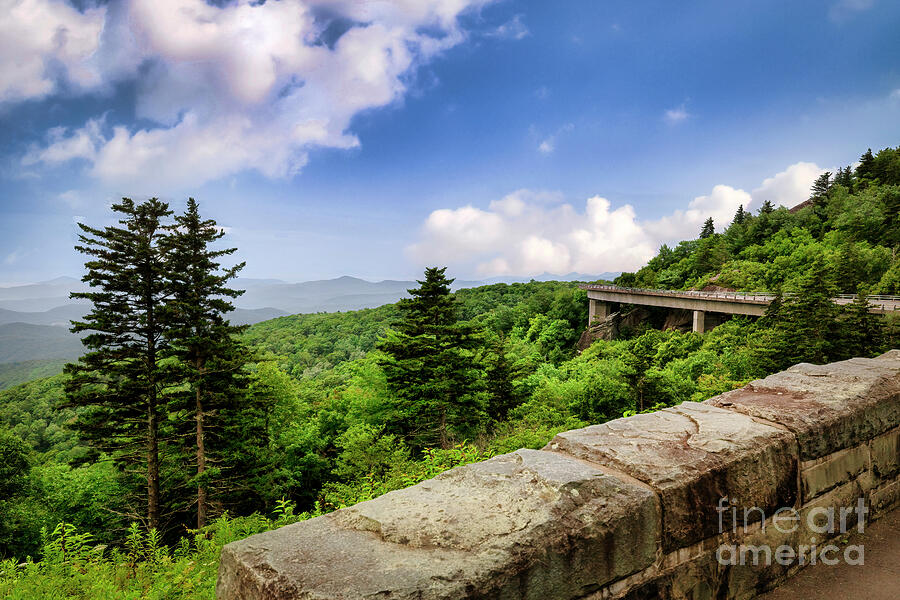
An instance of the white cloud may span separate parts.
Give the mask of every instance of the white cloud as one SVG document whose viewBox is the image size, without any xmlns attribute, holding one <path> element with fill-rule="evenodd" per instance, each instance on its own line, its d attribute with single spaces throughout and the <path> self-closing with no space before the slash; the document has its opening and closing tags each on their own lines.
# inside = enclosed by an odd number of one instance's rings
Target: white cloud
<svg viewBox="0 0 900 600">
<path fill-rule="evenodd" d="M 830 7 L 829 16 L 833 21 L 842 21 L 848 18 L 854 13 L 860 12 L 868 10 L 874 6 L 875 0 L 839 0 Z"/>
<path fill-rule="evenodd" d="M 5 265 L 10 266 L 15 264 L 29 253 L 20 248 L 18 248 L 5 256 L 3 262 Z"/>
<path fill-rule="evenodd" d="M 505 39 L 511 39 L 520 40 L 529 35 L 530 33 L 527 27 L 522 20 L 522 15 L 516 14 L 513 18 L 497 27 L 486 34 L 490 37 L 495 37 Z"/>
<path fill-rule="evenodd" d="M 764 201 L 769 200 L 776 206 L 782 205 L 790 208 L 809 198 L 811 186 L 815 179 L 826 170 L 813 163 L 807 162 L 798 162 L 772 177 L 764 180 L 759 188 L 753 190 L 752 196 L 756 205 L 761 205 Z"/>
<path fill-rule="evenodd" d="M 678 107 L 673 108 L 665 111 L 663 117 L 666 122 L 673 125 L 680 123 L 688 119 L 691 115 L 688 113 L 684 104 L 683 104 Z"/>
<path fill-rule="evenodd" d="M 566 203 L 559 192 L 519 190 L 491 203 L 486 211 L 469 205 L 460 208 L 435 210 L 426 220 L 418 242 L 407 248 L 407 256 L 418 264 L 448 264 L 459 270 L 483 276 L 506 275 L 528 276 L 545 272 L 563 274 L 575 271 L 586 274 L 637 269 L 653 256 L 661 244 L 696 238 L 707 218 L 712 217 L 719 232 L 729 225 L 739 206 L 749 211 L 757 209 L 764 199 L 786 205 L 801 192 L 808 196 L 808 183 L 822 171 L 812 163 L 797 163 L 763 182 L 752 194 L 727 185 L 715 185 L 709 194 L 694 198 L 687 207 L 655 219 L 640 219 L 631 205 L 614 206 L 610 201 L 599 196 L 589 197 L 580 208 Z"/>
<path fill-rule="evenodd" d="M 410 258 L 421 263 L 439 262 L 465 266 L 481 276 L 513 274 L 566 273 L 571 271 L 594 272 L 603 264 L 625 265 L 633 269 L 653 255 L 655 247 L 647 234 L 636 221 L 633 208 L 627 205 L 613 210 L 608 200 L 598 197 L 587 199 L 583 212 L 561 201 L 558 193 L 520 190 L 492 203 L 487 211 L 470 206 L 435 211 L 427 218 L 421 233 L 421 240 L 407 249 Z"/>
<path fill-rule="evenodd" d="M 63 81 L 76 88 L 90 88 L 100 84 L 100 75 L 91 59 L 98 48 L 106 12 L 106 8 L 91 8 L 81 13 L 62 0 L 0 0 L 0 103 L 43 98 L 57 90 L 59 81 Z"/>
<path fill-rule="evenodd" d="M 73 209 L 81 208 L 84 203 L 81 194 L 75 190 L 68 190 L 61 193 L 56 198 L 68 206 Z"/>
<path fill-rule="evenodd" d="M 252 168 L 270 177 L 290 176 L 305 165 L 311 147 L 354 148 L 360 141 L 348 130 L 353 117 L 363 111 L 397 102 L 409 91 L 411 75 L 434 56 L 466 39 L 457 19 L 461 13 L 494 0 L 397 0 L 374 2 L 351 0 L 284 0 L 259 3 L 252 0 L 238 0 L 218 8 L 202 0 L 124 0 L 103 10 L 75 16 L 103 29 L 99 46 L 81 43 L 78 47 L 102 76 L 94 85 L 130 78 L 137 82 L 136 115 L 155 124 L 139 131 L 124 127 L 104 128 L 97 118 L 67 135 L 52 134 L 47 147 L 30 152 L 25 162 L 54 164 L 76 157 L 92 161 L 90 173 L 106 182 L 163 185 L 194 185 Z M 25 38 L 48 27 L 32 23 L 38 4 L 66 6 L 49 0 L 21 2 L 27 17 L 18 19 Z M 335 40 L 333 23 L 348 26 Z"/>
<path fill-rule="evenodd" d="M 76 159 L 85 159 L 92 161 L 96 159 L 98 149 L 104 142 L 101 131 L 103 119 L 90 119 L 85 126 L 72 132 L 60 127 L 50 129 L 47 134 L 48 144 L 42 148 L 34 148 L 22 159 L 25 166 L 43 163 L 54 165 Z"/>
<path fill-rule="evenodd" d="M 686 210 L 675 210 L 672 214 L 653 221 L 645 222 L 644 227 L 651 236 L 661 242 L 694 238 L 698 235 L 703 224 L 707 218 L 712 217 L 717 230 L 722 231 L 731 221 L 738 207 L 742 205 L 746 209 L 751 209 L 753 201 L 752 196 L 743 190 L 720 184 L 715 186 L 709 195 L 697 197 L 690 202 Z"/>
<path fill-rule="evenodd" d="M 539 152 L 545 155 L 551 154 L 555 151 L 557 139 L 562 136 L 574 130 L 576 126 L 572 123 L 567 123 L 562 126 L 554 133 L 541 140 L 537 148 Z M 537 134 L 536 130 L 532 127 L 532 135 Z"/>
</svg>

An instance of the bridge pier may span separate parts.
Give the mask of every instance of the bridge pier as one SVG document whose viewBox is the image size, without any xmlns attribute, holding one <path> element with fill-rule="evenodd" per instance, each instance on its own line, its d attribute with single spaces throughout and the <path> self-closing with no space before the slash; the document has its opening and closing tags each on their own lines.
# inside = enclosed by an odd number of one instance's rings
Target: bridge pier
<svg viewBox="0 0 900 600">
<path fill-rule="evenodd" d="M 589 327 L 593 325 L 597 322 L 605 320 L 610 315 L 610 304 L 599 300 L 589 299 Z"/>
<path fill-rule="evenodd" d="M 705 331 L 705 311 L 699 310 L 693 310 L 693 332 L 704 333 Z"/>
</svg>

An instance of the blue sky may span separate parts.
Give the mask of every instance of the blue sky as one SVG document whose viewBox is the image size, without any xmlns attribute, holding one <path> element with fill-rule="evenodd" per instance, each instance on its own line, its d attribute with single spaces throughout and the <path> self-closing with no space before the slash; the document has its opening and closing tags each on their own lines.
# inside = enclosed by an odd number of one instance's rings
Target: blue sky
<svg viewBox="0 0 900 600">
<path fill-rule="evenodd" d="M 81 257 L 72 250 L 76 221 L 106 224 L 113 199 L 159 196 L 179 209 L 190 195 L 228 231 L 249 276 L 304 280 L 351 274 L 371 279 L 415 277 L 428 264 L 446 264 L 457 277 L 630 270 L 642 264 L 661 243 L 694 236 L 707 215 L 723 226 L 740 203 L 756 209 L 766 198 L 789 206 L 802 200 L 811 180 L 823 170 L 854 162 L 865 149 L 900 145 L 900 3 L 885 0 L 644 2 L 469 0 L 278 0 L 205 3 L 201 0 L 123 0 L 113 3 L 13 0 L 0 25 L 0 285 L 80 274 Z"/>
</svg>

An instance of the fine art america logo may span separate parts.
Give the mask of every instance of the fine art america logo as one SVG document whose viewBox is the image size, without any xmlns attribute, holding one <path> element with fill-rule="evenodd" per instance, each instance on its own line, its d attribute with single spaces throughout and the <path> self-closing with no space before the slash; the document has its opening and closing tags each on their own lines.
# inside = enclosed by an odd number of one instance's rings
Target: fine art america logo
<svg viewBox="0 0 900 600">
<path fill-rule="evenodd" d="M 808 543 L 795 546 L 784 544 L 774 547 L 768 544 L 753 545 L 741 544 L 721 544 L 716 552 L 717 559 L 721 565 L 770 565 L 774 563 L 783 566 L 815 564 L 836 565 L 842 560 L 849 565 L 864 565 L 864 548 L 862 544 L 848 545 L 842 549 L 834 543 L 817 544 L 818 540 L 831 540 L 840 535 L 849 533 L 854 528 L 860 533 L 864 532 L 865 516 L 869 511 L 861 497 L 855 507 L 812 507 L 804 516 L 794 508 L 780 508 L 769 517 L 762 508 L 756 507 L 742 509 L 744 534 L 749 532 L 749 523 L 760 520 L 760 533 L 765 534 L 767 527 L 772 527 L 779 533 L 788 535 L 800 531 L 811 533 Z M 719 500 L 717 508 L 720 535 L 726 532 L 725 522 L 731 522 L 731 533 L 738 533 L 739 509 L 726 496 Z"/>
</svg>

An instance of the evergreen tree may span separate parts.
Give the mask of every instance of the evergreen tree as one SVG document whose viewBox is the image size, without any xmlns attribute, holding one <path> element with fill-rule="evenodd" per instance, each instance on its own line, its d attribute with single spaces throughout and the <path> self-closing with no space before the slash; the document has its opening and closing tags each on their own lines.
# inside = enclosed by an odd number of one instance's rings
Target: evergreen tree
<svg viewBox="0 0 900 600">
<path fill-rule="evenodd" d="M 858 179 L 869 179 L 873 178 L 873 169 L 875 161 L 875 158 L 870 147 L 860 158 L 859 164 L 856 169 L 856 175 Z"/>
<path fill-rule="evenodd" d="M 884 338 L 884 318 L 870 311 L 871 305 L 869 304 L 866 286 L 859 286 L 856 297 L 853 302 L 844 307 L 844 320 L 842 324 L 844 331 L 843 340 L 843 358 L 862 357 L 867 357 L 881 350 Z"/>
<path fill-rule="evenodd" d="M 759 215 L 766 215 L 770 214 L 774 211 L 774 207 L 771 201 L 767 200 L 763 202 L 763 203 L 759 211 Z"/>
<path fill-rule="evenodd" d="M 900 247 L 900 188 L 895 187 L 885 190 L 883 197 L 885 212 L 885 216 L 880 235 L 882 244 L 892 248 L 896 248 Z"/>
<path fill-rule="evenodd" d="M 739 205 L 739 207 L 736 212 L 733 220 L 733 224 L 740 225 L 744 223 L 746 219 L 746 213 L 744 209 L 743 205 Z"/>
<path fill-rule="evenodd" d="M 777 326 L 780 331 L 782 345 L 788 364 L 795 364 L 799 362 L 812 362 L 818 364 L 828 362 L 833 355 L 840 338 L 839 324 L 837 318 L 841 309 L 832 301 L 836 291 L 830 282 L 830 275 L 824 260 L 819 256 L 800 280 L 798 287 L 785 301 L 779 312 Z"/>
<path fill-rule="evenodd" d="M 171 408 L 193 423 L 191 435 L 196 471 L 196 494 L 197 528 L 203 527 L 207 523 L 209 484 L 228 465 L 222 465 L 219 438 L 226 413 L 239 411 L 241 399 L 245 398 L 248 382 L 244 369 L 251 355 L 235 337 L 246 327 L 231 326 L 225 315 L 234 309 L 230 300 L 244 293 L 226 286 L 243 267 L 244 262 L 223 270 L 218 259 L 235 253 L 236 248 L 216 249 L 210 247 L 225 235 L 214 221 L 201 219 L 197 202 L 190 197 L 185 214 L 176 217 L 176 233 L 172 237 L 169 261 L 172 274 L 172 299 L 168 306 L 170 327 L 166 335 L 170 342 L 172 356 L 177 358 L 178 380 L 186 382 L 186 388 L 173 396 Z M 218 462 L 219 466 L 207 473 L 210 462 Z"/>
<path fill-rule="evenodd" d="M 709 217 L 704 223 L 700 234 L 700 238 L 703 239 L 711 237 L 715 232 L 714 227 L 714 223 L 712 217 Z"/>
<path fill-rule="evenodd" d="M 428 268 L 418 288 L 408 290 L 412 297 L 399 302 L 402 319 L 377 345 L 384 355 L 380 362 L 390 387 L 396 397 L 392 425 L 412 446 L 420 448 L 436 444 L 443 448 L 450 447 L 455 434 L 471 433 L 481 418 L 482 409 L 474 392 L 477 382 L 474 352 L 480 345 L 473 326 L 459 320 L 457 302 L 450 292 L 452 280 L 445 277 L 446 268 Z"/>
<path fill-rule="evenodd" d="M 142 467 L 146 474 L 146 523 L 151 529 L 160 527 L 160 425 L 166 414 L 163 392 L 169 380 L 162 362 L 168 349 L 164 334 L 167 329 L 165 306 L 171 294 L 171 275 L 166 259 L 172 229 L 162 221 L 172 214 L 167 205 L 155 198 L 137 205 L 130 199 L 124 198 L 111 208 L 121 215 L 119 225 L 99 229 L 80 224 L 78 251 L 91 257 L 85 264 L 88 273 L 81 279 L 92 287 L 91 291 L 70 294 L 74 298 L 92 301 L 92 310 L 83 320 L 73 322 L 72 332 L 89 332 L 81 341 L 89 351 L 76 363 L 67 365 L 66 395 L 69 405 L 83 407 L 74 426 L 84 440 L 98 450 L 110 452 L 119 463 L 128 468 Z"/>
<path fill-rule="evenodd" d="M 834 181 L 834 185 L 840 185 L 847 188 L 848 190 L 852 190 L 853 183 L 852 176 L 852 171 L 850 165 L 844 168 L 840 168 L 836 176 Z"/>
<path fill-rule="evenodd" d="M 831 179 L 832 173 L 827 171 L 819 176 L 814 182 L 811 188 L 811 193 L 810 200 L 817 200 L 826 197 L 832 184 Z"/>
<path fill-rule="evenodd" d="M 485 380 L 485 387 L 488 394 L 488 416 L 497 421 L 503 421 L 507 419 L 509 411 L 519 405 L 521 401 L 513 382 L 516 376 L 514 365 L 507 355 L 506 343 L 504 338 L 498 337 L 492 345 L 486 357 Z"/>
</svg>

